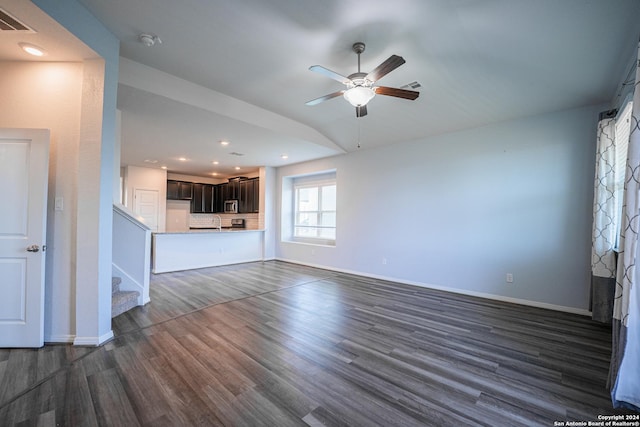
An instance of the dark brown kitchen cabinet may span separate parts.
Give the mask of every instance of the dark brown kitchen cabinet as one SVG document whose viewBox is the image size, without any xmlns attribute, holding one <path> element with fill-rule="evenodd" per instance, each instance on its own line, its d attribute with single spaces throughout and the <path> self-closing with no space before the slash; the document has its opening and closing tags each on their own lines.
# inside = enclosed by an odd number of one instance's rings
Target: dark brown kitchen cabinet
<svg viewBox="0 0 640 427">
<path fill-rule="evenodd" d="M 222 213 L 223 211 L 223 206 L 221 197 L 220 193 L 221 193 L 220 185 L 213 185 L 212 192 L 213 201 L 212 199 L 213 210 L 213 213 Z"/>
<path fill-rule="evenodd" d="M 223 183 L 225 184 L 220 184 L 215 186 L 214 193 L 214 213 L 224 213 L 224 201 L 228 199 L 227 195 L 228 191 L 228 183 Z"/>
<path fill-rule="evenodd" d="M 175 200 L 179 198 L 179 188 L 180 184 L 176 181 L 168 180 L 167 183 L 167 199 L 171 200 Z"/>
<path fill-rule="evenodd" d="M 167 180 L 167 199 L 172 200 L 191 200 L 191 204 L 190 209 L 191 213 L 224 213 L 224 204 L 225 200 L 238 200 L 238 209 L 239 213 L 257 213 L 259 210 L 259 178 L 232 178 L 226 183 L 216 185 L 199 183 L 194 183 L 171 180 Z"/>
<path fill-rule="evenodd" d="M 167 200 L 192 200 L 193 184 L 189 182 L 178 181 L 174 180 L 167 180 Z"/>
<path fill-rule="evenodd" d="M 252 202 L 250 195 L 252 192 L 250 188 L 252 185 L 252 181 L 244 180 L 239 183 L 240 194 L 239 197 L 238 209 L 240 213 L 244 213 L 251 212 L 253 207 Z"/>
<path fill-rule="evenodd" d="M 247 179 L 238 177 L 236 178 L 232 178 L 228 180 L 227 187 L 227 195 L 226 193 L 227 200 L 240 200 L 240 183 Z"/>
<path fill-rule="evenodd" d="M 203 201 L 205 213 L 215 213 L 214 198 L 214 185 L 210 184 L 205 184 L 203 190 Z"/>
<path fill-rule="evenodd" d="M 240 188 L 239 209 L 240 213 L 254 213 L 259 211 L 259 178 L 255 178 L 251 179 L 240 181 Z"/>
<path fill-rule="evenodd" d="M 259 212 L 260 205 L 259 200 L 260 202 L 260 191 L 259 178 L 255 178 L 251 180 L 254 182 L 253 187 L 253 196 L 252 194 L 253 202 L 253 208 L 252 212 L 257 213 Z"/>
<path fill-rule="evenodd" d="M 195 183 L 193 185 L 193 196 L 191 200 L 191 213 L 204 213 L 203 196 L 203 184 Z"/>
<path fill-rule="evenodd" d="M 210 213 L 214 212 L 213 195 L 213 185 L 209 184 L 193 183 L 193 196 L 191 202 L 191 213 Z"/>
</svg>

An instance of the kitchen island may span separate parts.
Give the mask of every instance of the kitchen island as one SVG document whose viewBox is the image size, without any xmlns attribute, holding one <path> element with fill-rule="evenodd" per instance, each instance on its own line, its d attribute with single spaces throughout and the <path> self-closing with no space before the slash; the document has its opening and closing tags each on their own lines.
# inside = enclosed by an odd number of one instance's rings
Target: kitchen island
<svg viewBox="0 0 640 427">
<path fill-rule="evenodd" d="M 263 260 L 264 229 L 245 229 L 231 228 L 227 229 L 207 228 L 178 232 L 158 232 L 152 234 L 152 273 L 162 273 L 248 262 L 259 261 Z"/>
</svg>

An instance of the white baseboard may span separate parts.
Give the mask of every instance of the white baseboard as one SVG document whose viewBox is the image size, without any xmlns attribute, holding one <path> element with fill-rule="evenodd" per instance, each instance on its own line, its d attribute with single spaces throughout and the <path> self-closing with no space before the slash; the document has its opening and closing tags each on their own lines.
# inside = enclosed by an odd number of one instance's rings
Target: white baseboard
<svg viewBox="0 0 640 427">
<path fill-rule="evenodd" d="M 45 337 L 44 341 L 48 344 L 69 344 L 73 343 L 75 339 L 75 335 L 54 335 L 46 337 Z"/>
<path fill-rule="evenodd" d="M 76 337 L 72 343 L 76 346 L 98 346 L 113 338 L 114 336 L 113 331 L 111 330 L 99 337 Z"/>
<path fill-rule="evenodd" d="M 426 288 L 481 298 L 498 301 L 511 303 L 540 308 L 586 316 L 590 317 L 593 313 L 588 310 L 565 306 L 499 295 L 454 288 L 414 281 L 405 280 L 393 277 L 377 275 L 353 270 L 335 268 L 311 263 L 306 263 L 288 259 L 276 257 L 275 260 L 338 272 L 394 282 L 404 284 Z"/>
</svg>

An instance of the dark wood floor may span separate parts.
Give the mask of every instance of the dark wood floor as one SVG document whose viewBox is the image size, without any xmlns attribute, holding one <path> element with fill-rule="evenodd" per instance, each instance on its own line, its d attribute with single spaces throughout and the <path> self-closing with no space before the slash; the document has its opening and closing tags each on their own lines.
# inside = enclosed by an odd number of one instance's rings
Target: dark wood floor
<svg viewBox="0 0 640 427">
<path fill-rule="evenodd" d="M 614 414 L 605 386 L 610 350 L 610 330 L 584 317 L 463 296 L 273 261 L 152 276 L 151 304 L 114 318 L 115 339 L 98 349 L 57 345 L 37 350 L 0 350 L 0 425 L 77 426 L 87 425 L 134 426 L 226 425 L 231 426 L 347 425 L 364 426 L 455 426 L 466 425 L 511 426 L 553 425 L 554 421 L 593 420 L 600 414 Z"/>
</svg>

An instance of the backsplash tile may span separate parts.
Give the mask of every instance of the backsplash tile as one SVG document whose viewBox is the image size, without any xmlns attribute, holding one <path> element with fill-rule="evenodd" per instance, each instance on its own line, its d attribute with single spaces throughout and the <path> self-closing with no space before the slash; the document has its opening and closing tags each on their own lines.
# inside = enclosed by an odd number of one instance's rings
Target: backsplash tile
<svg viewBox="0 0 640 427">
<path fill-rule="evenodd" d="M 259 229 L 260 225 L 259 214 L 255 213 L 253 214 L 189 214 L 189 227 L 218 227 L 218 215 L 219 215 L 222 220 L 222 227 L 231 227 L 231 219 L 241 218 L 245 219 L 245 229 Z"/>
</svg>

